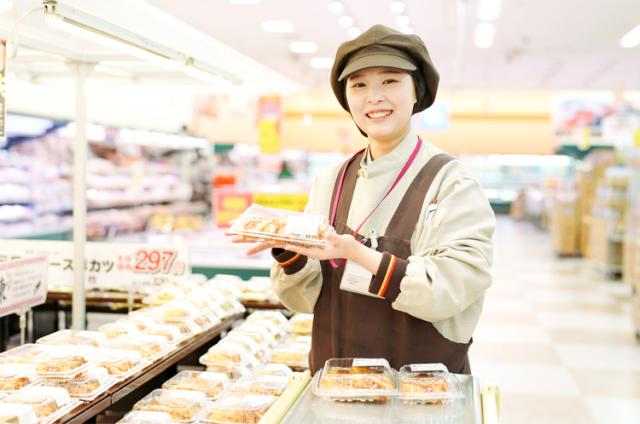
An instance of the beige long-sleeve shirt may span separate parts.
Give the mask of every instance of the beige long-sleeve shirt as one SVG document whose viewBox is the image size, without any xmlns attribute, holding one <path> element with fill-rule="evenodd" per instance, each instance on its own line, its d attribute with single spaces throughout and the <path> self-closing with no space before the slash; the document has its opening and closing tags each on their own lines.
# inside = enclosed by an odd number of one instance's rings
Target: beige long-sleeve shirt
<svg viewBox="0 0 640 424">
<path fill-rule="evenodd" d="M 452 160 L 438 173 L 424 200 L 421 215 L 411 239 L 411 255 L 404 275 L 399 282 L 399 294 L 392 304 L 393 308 L 429 322 L 446 338 L 455 342 L 466 343 L 470 340 L 481 313 L 485 290 L 491 285 L 492 237 L 495 226 L 495 217 L 483 190 L 468 168 L 458 160 Z M 412 131 L 392 152 L 373 161 L 365 154 L 361 162 L 361 172 L 356 184 L 347 223 L 350 228 L 357 228 L 384 195 L 411 154 L 418 137 Z M 274 289 L 283 304 L 293 311 L 312 313 L 322 285 L 322 275 L 319 261 L 309 258 L 303 268 L 287 276 L 277 262 L 272 265 L 271 278 Z M 360 231 L 364 236 L 374 229 L 379 236 L 383 235 L 406 190 L 426 162 L 442 150 L 424 141 L 415 161 L 400 182 Z M 319 174 L 315 179 L 306 211 L 329 216 L 331 197 L 341 163 Z M 435 198 L 439 207 L 427 223 L 427 207 Z"/>
</svg>

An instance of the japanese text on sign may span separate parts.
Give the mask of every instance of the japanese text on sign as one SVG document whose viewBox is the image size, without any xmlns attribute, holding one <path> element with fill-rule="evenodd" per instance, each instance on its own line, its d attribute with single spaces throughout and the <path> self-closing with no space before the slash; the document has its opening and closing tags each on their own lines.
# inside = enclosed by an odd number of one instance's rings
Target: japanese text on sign
<svg viewBox="0 0 640 424">
<path fill-rule="evenodd" d="M 37 305 L 44 303 L 47 295 L 47 261 L 45 257 L 33 257 L 0 263 L 0 317 L 14 313 L 19 313 Z"/>
</svg>

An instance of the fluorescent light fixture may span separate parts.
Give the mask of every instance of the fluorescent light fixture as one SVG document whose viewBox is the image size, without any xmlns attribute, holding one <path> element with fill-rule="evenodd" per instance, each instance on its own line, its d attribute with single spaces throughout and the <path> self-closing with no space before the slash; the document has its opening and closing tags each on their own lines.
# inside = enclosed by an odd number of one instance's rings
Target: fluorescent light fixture
<svg viewBox="0 0 640 424">
<path fill-rule="evenodd" d="M 191 57 L 186 62 L 184 68 L 184 72 L 186 75 L 191 77 L 213 85 L 220 86 L 231 86 L 232 82 L 228 79 L 220 75 L 212 69 L 207 69 L 208 67 L 204 64 L 200 63 L 196 63 Z"/>
<path fill-rule="evenodd" d="M 401 15 L 396 17 L 396 23 L 400 28 L 405 27 L 410 25 L 410 20 L 408 16 L 405 15 Z"/>
<path fill-rule="evenodd" d="M 267 32 L 274 33 L 289 33 L 294 31 L 294 26 L 292 22 L 287 20 L 270 20 L 262 22 L 262 29 Z"/>
<path fill-rule="evenodd" d="M 310 63 L 313 68 L 320 69 L 331 69 L 333 65 L 334 59 L 331 57 L 315 57 L 311 59 Z"/>
<path fill-rule="evenodd" d="M 353 18 L 347 15 L 344 15 L 339 17 L 339 24 L 344 28 L 350 28 L 353 24 Z"/>
<path fill-rule="evenodd" d="M 391 11 L 395 14 L 399 14 L 403 13 L 406 7 L 403 1 L 394 1 L 390 3 L 390 7 Z"/>
<path fill-rule="evenodd" d="M 10 11 L 12 8 L 14 3 L 13 0 L 0 0 L 0 11 Z"/>
<path fill-rule="evenodd" d="M 349 37 L 351 38 L 355 38 L 359 36 L 362 32 L 363 31 L 359 28 L 354 26 L 350 28 L 349 28 L 347 32 Z"/>
<path fill-rule="evenodd" d="M 328 6 L 331 13 L 338 15 L 341 14 L 344 9 L 344 4 L 340 1 L 331 1 Z"/>
<path fill-rule="evenodd" d="M 406 27 L 403 27 L 399 30 L 402 32 L 409 35 L 414 33 L 413 28 L 409 26 L 404 26 Z"/>
<path fill-rule="evenodd" d="M 182 55 L 178 52 L 158 44 L 150 40 L 64 4 L 47 0 L 44 4 L 44 14 L 46 23 L 51 27 L 61 30 L 89 41 L 126 54 L 167 67 L 175 68 L 181 65 L 184 59 Z"/>
<path fill-rule="evenodd" d="M 620 41 L 620 46 L 624 48 L 632 48 L 640 45 L 640 24 L 634 28 L 624 35 Z"/>
<path fill-rule="evenodd" d="M 494 21 L 498 19 L 500 15 L 501 11 L 502 0 L 479 0 L 477 12 L 478 19 L 484 21 Z"/>
<path fill-rule="evenodd" d="M 262 0 L 228 0 L 230 4 L 235 5 L 256 5 L 260 4 Z"/>
<path fill-rule="evenodd" d="M 474 39 L 474 42 L 477 47 L 483 49 L 490 48 L 493 44 L 495 36 L 495 26 L 490 22 L 480 22 L 476 27 Z"/>
<path fill-rule="evenodd" d="M 294 41 L 289 44 L 290 51 L 294 53 L 305 54 L 315 53 L 318 49 L 317 43 L 306 41 Z"/>
<path fill-rule="evenodd" d="M 99 64 L 95 66 L 94 70 L 97 72 L 119 77 L 130 78 L 132 77 L 132 74 L 123 70 L 111 67 L 111 66 L 100 64 Z"/>
</svg>

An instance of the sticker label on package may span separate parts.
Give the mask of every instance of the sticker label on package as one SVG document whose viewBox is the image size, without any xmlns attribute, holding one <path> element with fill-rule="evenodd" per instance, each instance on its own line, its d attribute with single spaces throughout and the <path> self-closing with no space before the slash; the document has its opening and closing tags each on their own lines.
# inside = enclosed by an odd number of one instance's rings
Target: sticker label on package
<svg viewBox="0 0 640 424">
<path fill-rule="evenodd" d="M 355 358 L 352 362 L 352 367 L 388 367 L 388 363 L 385 359 L 381 358 Z"/>
<path fill-rule="evenodd" d="M 447 368 L 444 364 L 438 363 L 433 363 L 431 364 L 414 364 L 410 365 L 411 372 L 435 372 L 433 371 L 442 372 L 448 372 Z"/>
<path fill-rule="evenodd" d="M 303 236 L 318 236 L 318 230 L 322 222 L 322 218 L 318 216 L 301 215 L 299 216 L 293 215 L 287 217 L 285 233 L 288 235 L 291 234 Z"/>
</svg>

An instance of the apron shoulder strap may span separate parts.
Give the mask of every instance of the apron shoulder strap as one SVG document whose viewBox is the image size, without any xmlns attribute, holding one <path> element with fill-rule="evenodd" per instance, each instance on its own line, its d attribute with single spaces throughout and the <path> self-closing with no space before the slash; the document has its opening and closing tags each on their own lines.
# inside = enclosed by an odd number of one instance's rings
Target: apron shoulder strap
<svg viewBox="0 0 640 424">
<path fill-rule="evenodd" d="M 418 222 L 426 194 L 440 170 L 454 158 L 447 154 L 442 153 L 432 157 L 423 167 L 406 191 L 385 232 L 385 235 L 387 235 L 407 240 L 409 241 Z"/>
<path fill-rule="evenodd" d="M 342 188 L 338 202 L 335 218 L 334 227 L 338 233 L 342 233 L 346 231 L 346 225 L 356 183 L 357 179 L 358 166 L 366 150 L 363 150 L 358 152 L 344 163 L 337 175 L 332 194 L 330 205 L 334 205 L 340 184 L 341 176 L 344 172 L 344 179 L 342 183 Z"/>
</svg>

